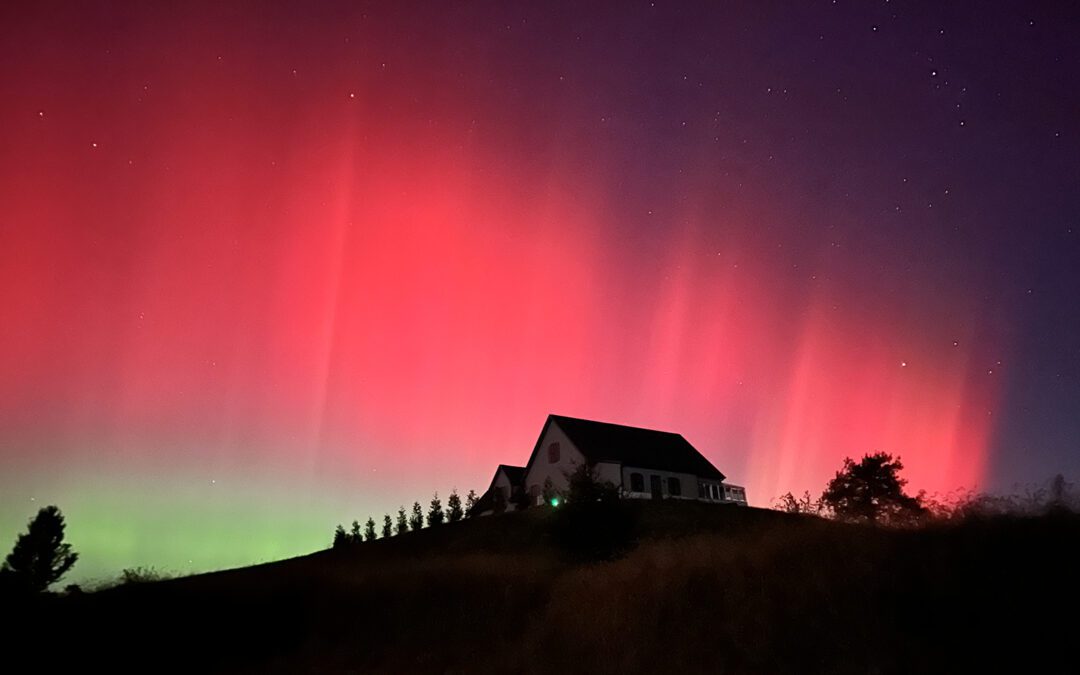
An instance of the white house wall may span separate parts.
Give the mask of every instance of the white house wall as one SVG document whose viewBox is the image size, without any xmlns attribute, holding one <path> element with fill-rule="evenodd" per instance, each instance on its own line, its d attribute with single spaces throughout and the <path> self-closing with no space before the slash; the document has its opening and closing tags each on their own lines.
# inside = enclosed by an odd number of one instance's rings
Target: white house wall
<svg viewBox="0 0 1080 675">
<path fill-rule="evenodd" d="M 664 498 L 670 498 L 698 500 L 698 476 L 690 474 L 622 466 L 622 483 L 627 497 L 647 499 L 652 497 L 650 486 L 650 476 L 656 475 L 661 477 L 662 490 Z M 644 492 L 631 492 L 631 473 L 639 473 L 643 475 Z M 669 493 L 668 478 L 673 477 L 680 480 L 681 495 L 673 498 Z"/>
<path fill-rule="evenodd" d="M 572 473 L 578 467 L 585 463 L 585 458 L 558 425 L 556 421 L 552 421 L 541 439 L 532 464 L 528 469 L 524 482 L 525 488 L 534 503 L 542 491 L 545 480 L 550 478 L 553 487 L 560 491 L 566 491 L 568 484 L 567 475 Z M 554 442 L 560 443 L 560 460 L 555 464 L 548 462 L 548 446 Z"/>
<path fill-rule="evenodd" d="M 507 511 L 511 511 L 516 510 L 516 505 L 510 500 L 513 494 L 512 485 L 510 481 L 502 470 L 499 470 L 493 482 L 492 487 L 501 490 L 504 496 Z"/>
<path fill-rule="evenodd" d="M 608 462 L 597 462 L 595 466 L 596 475 L 600 482 L 609 482 L 619 488 L 622 475 L 621 469 L 622 465 L 618 463 Z"/>
</svg>

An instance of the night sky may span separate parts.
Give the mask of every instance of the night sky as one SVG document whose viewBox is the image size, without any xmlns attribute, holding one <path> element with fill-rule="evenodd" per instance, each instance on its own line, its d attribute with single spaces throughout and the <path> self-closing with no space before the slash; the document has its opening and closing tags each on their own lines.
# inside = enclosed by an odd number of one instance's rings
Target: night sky
<svg viewBox="0 0 1080 675">
<path fill-rule="evenodd" d="M 186 572 L 297 555 L 328 545 L 333 526 L 448 493 L 485 488 L 497 463 L 524 463 L 548 412 L 679 431 L 761 506 L 785 491 L 820 490 L 844 458 L 882 449 L 902 456 L 912 491 L 945 492 L 962 487 L 1001 491 L 1080 471 L 1080 9 L 1067 3 L 755 2 L 725 7 L 668 2 L 404 3 L 5 2 L 0 5 L 0 545 L 7 547 L 38 507 L 55 502 L 67 514 L 69 539 L 82 557 L 71 578 L 90 580 L 139 564 Z"/>
</svg>

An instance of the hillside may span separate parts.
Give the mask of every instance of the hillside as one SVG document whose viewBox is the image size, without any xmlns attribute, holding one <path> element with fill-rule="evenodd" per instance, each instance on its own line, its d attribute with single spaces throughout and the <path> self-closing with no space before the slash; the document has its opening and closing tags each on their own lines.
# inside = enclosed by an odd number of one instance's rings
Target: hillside
<svg viewBox="0 0 1080 675">
<path fill-rule="evenodd" d="M 912 531 L 874 530 L 756 509 L 696 504 L 633 504 L 640 544 L 621 560 L 603 563 L 573 563 L 551 542 L 550 512 L 539 510 L 476 520 L 264 565 L 48 600 L 9 616 L 16 624 L 4 633 L 23 649 L 40 647 L 56 667 L 66 658 L 81 669 L 264 672 L 735 672 L 959 672 L 1014 662 L 1025 669 L 1067 656 L 1076 623 L 1076 562 L 1068 547 L 1080 540 L 1080 520 L 1073 516 L 973 521 Z"/>
</svg>

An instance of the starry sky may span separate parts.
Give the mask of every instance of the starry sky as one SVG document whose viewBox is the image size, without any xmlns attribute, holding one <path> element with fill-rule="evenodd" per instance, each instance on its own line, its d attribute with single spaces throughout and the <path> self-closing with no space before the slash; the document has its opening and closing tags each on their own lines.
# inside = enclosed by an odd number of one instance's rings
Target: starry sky
<svg viewBox="0 0 1080 675">
<path fill-rule="evenodd" d="M 681 432 L 760 506 L 786 491 L 820 490 L 844 457 L 882 450 L 902 456 L 912 491 L 995 490 L 1080 474 L 1080 92 L 1080 10 L 1065 3 L 769 1 L 743 3 L 614 2 L 456 3 L 8 2 L 0 12 L 0 534 L 10 542 L 38 507 L 55 502 L 67 514 L 69 539 L 83 555 L 71 578 L 91 581 L 139 564 L 185 573 L 298 555 L 328 545 L 332 526 L 459 490 L 485 489 L 497 463 L 524 464 L 548 412 Z"/>
</svg>

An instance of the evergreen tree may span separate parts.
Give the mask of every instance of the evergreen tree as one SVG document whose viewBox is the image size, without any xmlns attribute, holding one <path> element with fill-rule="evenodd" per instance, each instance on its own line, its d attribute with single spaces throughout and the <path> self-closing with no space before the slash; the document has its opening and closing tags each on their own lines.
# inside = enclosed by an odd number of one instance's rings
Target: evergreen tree
<svg viewBox="0 0 1080 675">
<path fill-rule="evenodd" d="M 849 458 L 844 459 L 843 467 L 829 483 L 821 498 L 821 502 L 840 520 L 873 524 L 896 524 L 913 522 L 923 515 L 926 510 L 919 498 L 905 494 L 903 488 L 907 481 L 898 475 L 904 467 L 899 457 L 894 459 L 890 454 L 881 452 L 871 455 L 865 455 L 858 464 Z"/>
<path fill-rule="evenodd" d="M 430 506 L 427 518 L 428 527 L 433 527 L 443 524 L 445 517 L 442 507 L 441 501 L 438 496 L 437 491 L 430 503 Z"/>
<path fill-rule="evenodd" d="M 65 525 L 64 518 L 58 507 L 51 505 L 39 510 L 38 514 L 28 523 L 28 532 L 19 535 L 12 551 L 0 567 L 0 571 L 14 587 L 33 592 L 42 592 L 68 572 L 78 559 L 78 554 L 71 551 L 71 545 L 63 542 Z"/>
<path fill-rule="evenodd" d="M 605 560 L 617 558 L 629 551 L 636 543 L 636 518 L 626 502 L 620 499 L 618 489 L 610 482 L 601 480 L 595 468 L 588 464 L 581 464 L 573 472 L 566 474 L 568 480 L 565 505 L 561 504 L 554 510 L 550 521 L 554 541 L 572 556 L 585 560 Z"/>
<path fill-rule="evenodd" d="M 391 517 L 389 514 L 385 514 L 381 534 L 382 538 L 388 538 L 392 536 L 393 532 L 393 522 Z"/>
<path fill-rule="evenodd" d="M 411 515 L 409 522 L 410 529 L 413 531 L 417 531 L 423 528 L 424 520 L 423 512 L 419 502 L 414 502 Z"/>
<path fill-rule="evenodd" d="M 334 532 L 333 544 L 333 548 L 341 548 L 349 543 L 349 536 L 346 532 L 343 526 L 339 524 Z"/>
<path fill-rule="evenodd" d="M 409 531 L 409 524 L 405 509 L 402 505 L 398 511 L 395 529 L 395 534 L 400 535 Z"/>
<path fill-rule="evenodd" d="M 465 505 L 465 511 L 466 515 L 471 515 L 472 509 L 476 504 L 479 498 L 476 494 L 475 490 L 470 489 L 467 495 Z"/>
<path fill-rule="evenodd" d="M 362 538 L 361 526 L 357 520 L 354 520 L 352 524 L 350 535 L 350 543 L 361 543 L 363 539 Z"/>
<path fill-rule="evenodd" d="M 377 537 L 376 530 L 376 526 L 375 522 L 373 518 L 369 517 L 365 525 L 364 536 L 364 541 L 374 541 Z"/>
<path fill-rule="evenodd" d="M 568 503 L 575 503 L 579 504 L 597 502 L 607 502 L 618 501 L 619 497 L 618 489 L 609 481 L 601 481 L 595 466 L 587 464 L 581 464 L 574 471 L 567 474 L 568 489 L 567 498 Z"/>
<path fill-rule="evenodd" d="M 464 515 L 462 508 L 461 501 L 456 489 L 453 489 L 448 498 L 447 503 L 447 520 L 452 523 L 460 521 Z"/>
</svg>

